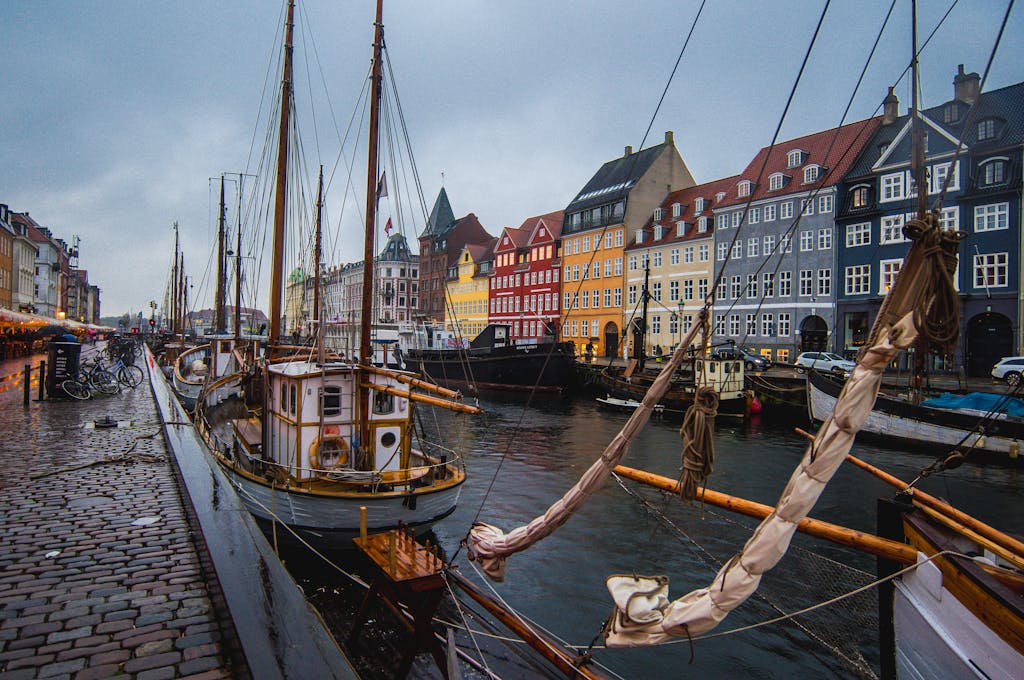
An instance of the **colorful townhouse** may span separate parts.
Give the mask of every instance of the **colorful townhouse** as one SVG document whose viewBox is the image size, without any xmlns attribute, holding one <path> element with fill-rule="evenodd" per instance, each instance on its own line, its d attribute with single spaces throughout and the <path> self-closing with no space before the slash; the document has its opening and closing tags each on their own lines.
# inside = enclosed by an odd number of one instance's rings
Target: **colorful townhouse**
<svg viewBox="0 0 1024 680">
<path fill-rule="evenodd" d="M 527 218 L 518 228 L 506 227 L 498 239 L 494 251 L 494 269 L 490 284 L 489 319 L 491 323 L 505 323 L 511 325 L 511 338 L 519 340 L 539 340 L 546 336 L 557 336 L 561 310 L 560 281 L 560 237 L 564 213 L 556 211 L 551 213 Z"/>
<path fill-rule="evenodd" d="M 625 248 L 626 264 L 625 278 L 627 327 L 641 315 L 645 282 L 649 294 L 645 351 L 648 357 L 672 352 L 695 322 L 710 292 L 714 274 L 714 208 L 735 186 L 736 176 L 671 192 L 654 212 L 650 223 L 636 233 L 635 239 Z M 699 345 L 699 338 L 692 344 Z"/>
<path fill-rule="evenodd" d="M 965 72 L 960 64 L 951 100 L 920 112 L 920 124 L 924 127 L 928 209 L 938 211 L 941 228 L 964 232 L 955 283 L 960 297 L 961 339 L 950 364 L 937 358 L 932 360 L 946 369 L 964 369 L 968 375 L 986 375 L 1000 357 L 1021 354 L 1021 171 L 1024 140 L 1024 82 L 981 94 L 979 74 Z M 882 123 L 843 180 L 843 200 L 837 221 L 838 261 L 838 348 L 851 354 L 864 345 L 883 299 L 898 273 L 910 245 L 902 230 L 908 219 L 916 217 L 918 188 L 911 174 L 911 115 L 898 116 L 898 102 L 890 91 Z"/>
<path fill-rule="evenodd" d="M 838 187 L 842 178 L 881 120 L 873 118 L 781 142 L 761 149 L 715 206 L 715 276 L 718 284 L 713 312 L 715 343 L 731 342 L 779 362 L 792 362 L 800 352 L 835 349 L 835 219 Z"/>
<path fill-rule="evenodd" d="M 624 250 L 670 192 L 695 185 L 692 175 L 675 147 L 673 133 L 668 131 L 663 143 L 635 152 L 628 145 L 623 156 L 605 163 L 584 186 L 565 209 L 562 231 L 562 313 L 561 340 L 576 342 L 578 353 L 610 357 L 620 355 L 628 316 L 623 304 L 624 270 L 623 266 Z"/>
<path fill-rule="evenodd" d="M 446 329 L 454 332 L 463 338 L 471 340 L 479 334 L 488 323 L 490 284 L 491 273 L 493 269 L 494 249 L 498 239 L 493 238 L 482 244 L 468 243 L 463 246 L 456 261 L 450 268 L 447 282 L 444 320 Z"/>
</svg>

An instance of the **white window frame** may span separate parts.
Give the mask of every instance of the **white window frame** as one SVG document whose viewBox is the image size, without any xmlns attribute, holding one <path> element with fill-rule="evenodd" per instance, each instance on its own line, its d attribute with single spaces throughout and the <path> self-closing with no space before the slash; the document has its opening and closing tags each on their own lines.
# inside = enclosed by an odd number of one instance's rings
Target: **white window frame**
<svg viewBox="0 0 1024 680">
<path fill-rule="evenodd" d="M 998 252 L 996 253 L 978 253 L 974 255 L 974 275 L 973 279 L 975 289 L 1007 288 L 1009 283 L 1008 252 Z M 994 282 L 990 283 L 985 279 L 989 276 L 994 277 Z"/>
<path fill-rule="evenodd" d="M 995 203 L 975 206 L 974 213 L 974 232 L 978 232 L 995 231 L 1008 229 L 1009 225 L 1009 202 Z"/>
<path fill-rule="evenodd" d="M 878 295 L 887 295 L 895 281 L 902 266 L 903 258 L 896 258 L 894 259 L 884 259 L 879 261 L 879 280 Z"/>
<path fill-rule="evenodd" d="M 850 248 L 871 245 L 871 222 L 861 222 L 847 225 L 846 232 L 846 247 Z"/>
<path fill-rule="evenodd" d="M 814 231 L 809 229 L 807 230 L 801 230 L 800 235 L 800 252 L 808 252 L 813 251 L 814 243 Z"/>
<path fill-rule="evenodd" d="M 830 250 L 832 245 L 832 227 L 823 227 L 818 229 L 818 250 Z"/>
<path fill-rule="evenodd" d="M 747 244 L 747 257 L 751 258 L 759 256 L 760 252 L 760 239 L 756 236 L 748 239 Z"/>
<path fill-rule="evenodd" d="M 880 178 L 880 182 L 881 190 L 879 200 L 880 203 L 902 200 L 907 197 L 905 177 L 905 172 L 901 172 L 884 175 Z"/>
<path fill-rule="evenodd" d="M 769 204 L 764 206 L 763 215 L 764 213 L 764 222 L 775 221 L 777 218 L 777 209 L 775 204 Z"/>
<path fill-rule="evenodd" d="M 880 244 L 902 243 L 907 240 L 903 233 L 903 227 L 905 223 L 904 215 L 899 214 L 897 215 L 887 215 L 882 217 L 880 223 Z"/>
<path fill-rule="evenodd" d="M 786 201 L 781 203 L 780 204 L 779 211 L 779 215 L 780 219 L 789 219 L 793 217 L 793 205 L 792 201 Z"/>
<path fill-rule="evenodd" d="M 844 271 L 845 293 L 848 296 L 870 294 L 871 290 L 871 265 L 869 264 L 847 266 Z"/>
<path fill-rule="evenodd" d="M 830 194 L 818 196 L 818 210 L 819 214 L 830 213 L 833 211 L 834 201 L 834 196 Z"/>
<path fill-rule="evenodd" d="M 785 175 L 782 173 L 775 173 L 769 176 L 769 191 L 778 191 L 785 187 Z"/>
</svg>

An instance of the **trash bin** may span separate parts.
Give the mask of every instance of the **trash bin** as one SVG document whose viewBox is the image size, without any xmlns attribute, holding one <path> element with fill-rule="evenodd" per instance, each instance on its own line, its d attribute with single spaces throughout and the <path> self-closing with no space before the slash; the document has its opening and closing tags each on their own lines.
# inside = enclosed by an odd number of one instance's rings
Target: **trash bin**
<svg viewBox="0 0 1024 680">
<path fill-rule="evenodd" d="M 63 381 L 77 376 L 79 371 L 79 363 L 81 346 L 79 343 L 60 339 L 54 339 L 49 342 L 47 346 L 48 353 L 46 383 L 46 390 L 49 397 L 65 396 L 60 386 Z"/>
</svg>

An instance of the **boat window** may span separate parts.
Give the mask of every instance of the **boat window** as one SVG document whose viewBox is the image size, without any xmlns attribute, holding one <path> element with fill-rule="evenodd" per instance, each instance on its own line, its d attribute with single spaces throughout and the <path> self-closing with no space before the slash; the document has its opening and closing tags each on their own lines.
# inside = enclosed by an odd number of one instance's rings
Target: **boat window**
<svg viewBox="0 0 1024 680">
<path fill-rule="evenodd" d="M 227 353 L 231 351 L 231 341 L 225 340 L 220 342 L 220 353 Z"/>
<path fill-rule="evenodd" d="M 282 413 L 287 410 L 287 387 L 286 383 L 282 381 L 281 385 L 280 394 L 280 399 L 279 408 Z"/>
<path fill-rule="evenodd" d="M 293 384 L 290 389 L 290 413 L 295 416 L 296 410 L 296 388 Z"/>
<path fill-rule="evenodd" d="M 327 386 L 322 389 L 321 394 L 321 411 L 323 416 L 330 416 L 339 415 L 341 408 L 341 389 L 337 386 Z"/>
<path fill-rule="evenodd" d="M 375 392 L 373 398 L 372 413 L 378 415 L 387 415 L 393 413 L 395 409 L 394 396 L 384 392 Z"/>
</svg>

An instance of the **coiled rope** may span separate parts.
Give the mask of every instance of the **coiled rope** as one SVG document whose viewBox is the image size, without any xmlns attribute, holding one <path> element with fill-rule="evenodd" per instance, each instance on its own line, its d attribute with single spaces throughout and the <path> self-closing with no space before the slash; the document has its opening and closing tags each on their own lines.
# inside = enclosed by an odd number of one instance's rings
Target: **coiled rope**
<svg viewBox="0 0 1024 680">
<path fill-rule="evenodd" d="M 684 500 L 690 501 L 696 499 L 698 487 L 702 487 L 713 469 L 714 455 L 714 443 L 713 428 L 719 402 L 719 394 L 710 386 L 697 387 L 693 402 L 687 410 L 680 431 L 680 435 L 683 441 L 681 472 L 679 480 L 679 493 Z"/>
</svg>

